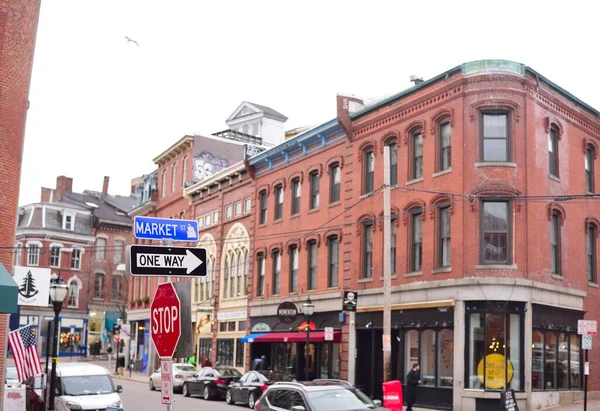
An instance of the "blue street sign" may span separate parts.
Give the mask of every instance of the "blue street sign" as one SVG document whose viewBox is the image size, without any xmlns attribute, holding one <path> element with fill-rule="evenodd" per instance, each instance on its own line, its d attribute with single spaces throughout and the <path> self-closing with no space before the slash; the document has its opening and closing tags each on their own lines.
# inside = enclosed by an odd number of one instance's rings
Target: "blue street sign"
<svg viewBox="0 0 600 411">
<path fill-rule="evenodd" d="M 134 236 L 139 239 L 166 240 L 189 242 L 194 242 L 198 241 L 198 226 L 196 221 L 190 220 L 166 219 L 151 217 L 136 216 L 134 219 Z"/>
</svg>

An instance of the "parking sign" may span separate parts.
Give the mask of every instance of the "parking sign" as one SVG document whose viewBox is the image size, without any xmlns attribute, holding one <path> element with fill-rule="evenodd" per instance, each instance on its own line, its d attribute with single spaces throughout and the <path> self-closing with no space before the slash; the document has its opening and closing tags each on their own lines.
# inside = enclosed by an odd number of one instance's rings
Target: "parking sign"
<svg viewBox="0 0 600 411">
<path fill-rule="evenodd" d="M 166 360 L 161 360 L 161 404 L 168 405 L 172 404 L 173 391 L 172 378 L 172 359 Z"/>
</svg>

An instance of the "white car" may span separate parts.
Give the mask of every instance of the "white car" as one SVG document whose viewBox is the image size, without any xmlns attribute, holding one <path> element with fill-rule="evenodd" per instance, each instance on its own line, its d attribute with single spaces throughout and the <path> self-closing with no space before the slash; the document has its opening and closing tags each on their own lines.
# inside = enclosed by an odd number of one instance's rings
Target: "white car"
<svg viewBox="0 0 600 411">
<path fill-rule="evenodd" d="M 55 409 L 59 411 L 92 410 L 106 409 L 108 407 L 123 407 L 119 393 L 123 391 L 121 385 L 115 385 L 107 369 L 101 366 L 85 363 L 76 363 L 63 363 L 57 365 L 57 383 L 55 401 Z"/>
<path fill-rule="evenodd" d="M 173 384 L 173 390 L 176 391 L 181 392 L 183 388 L 183 384 L 186 379 L 193 376 L 199 372 L 196 367 L 190 364 L 174 363 L 173 366 L 172 376 Z M 150 390 L 161 389 L 161 369 L 159 368 L 151 374 L 149 382 L 149 386 Z"/>
</svg>

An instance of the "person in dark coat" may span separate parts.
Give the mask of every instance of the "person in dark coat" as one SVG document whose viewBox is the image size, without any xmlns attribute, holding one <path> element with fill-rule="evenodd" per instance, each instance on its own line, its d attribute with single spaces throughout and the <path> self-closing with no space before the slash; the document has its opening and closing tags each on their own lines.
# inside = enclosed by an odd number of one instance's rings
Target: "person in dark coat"
<svg viewBox="0 0 600 411">
<path fill-rule="evenodd" d="M 414 363 L 412 369 L 408 373 L 406 379 L 406 390 L 407 396 L 406 400 L 407 406 L 406 411 L 412 411 L 412 406 L 416 403 L 417 391 L 417 386 L 421 383 L 420 378 L 420 367 L 418 363 Z"/>
<path fill-rule="evenodd" d="M 259 364 L 259 370 L 268 370 L 268 368 L 267 359 L 265 355 L 262 355 L 261 358 L 261 360 Z"/>
</svg>

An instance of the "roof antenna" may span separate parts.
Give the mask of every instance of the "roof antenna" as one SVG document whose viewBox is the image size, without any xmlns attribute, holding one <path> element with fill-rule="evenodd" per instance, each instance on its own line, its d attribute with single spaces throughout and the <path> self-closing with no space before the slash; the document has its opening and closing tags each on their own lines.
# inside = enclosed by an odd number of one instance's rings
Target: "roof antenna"
<svg viewBox="0 0 600 411">
<path fill-rule="evenodd" d="M 415 86 L 420 84 L 424 82 L 423 78 L 417 75 L 411 75 L 410 77 L 410 81 L 414 83 Z"/>
</svg>

